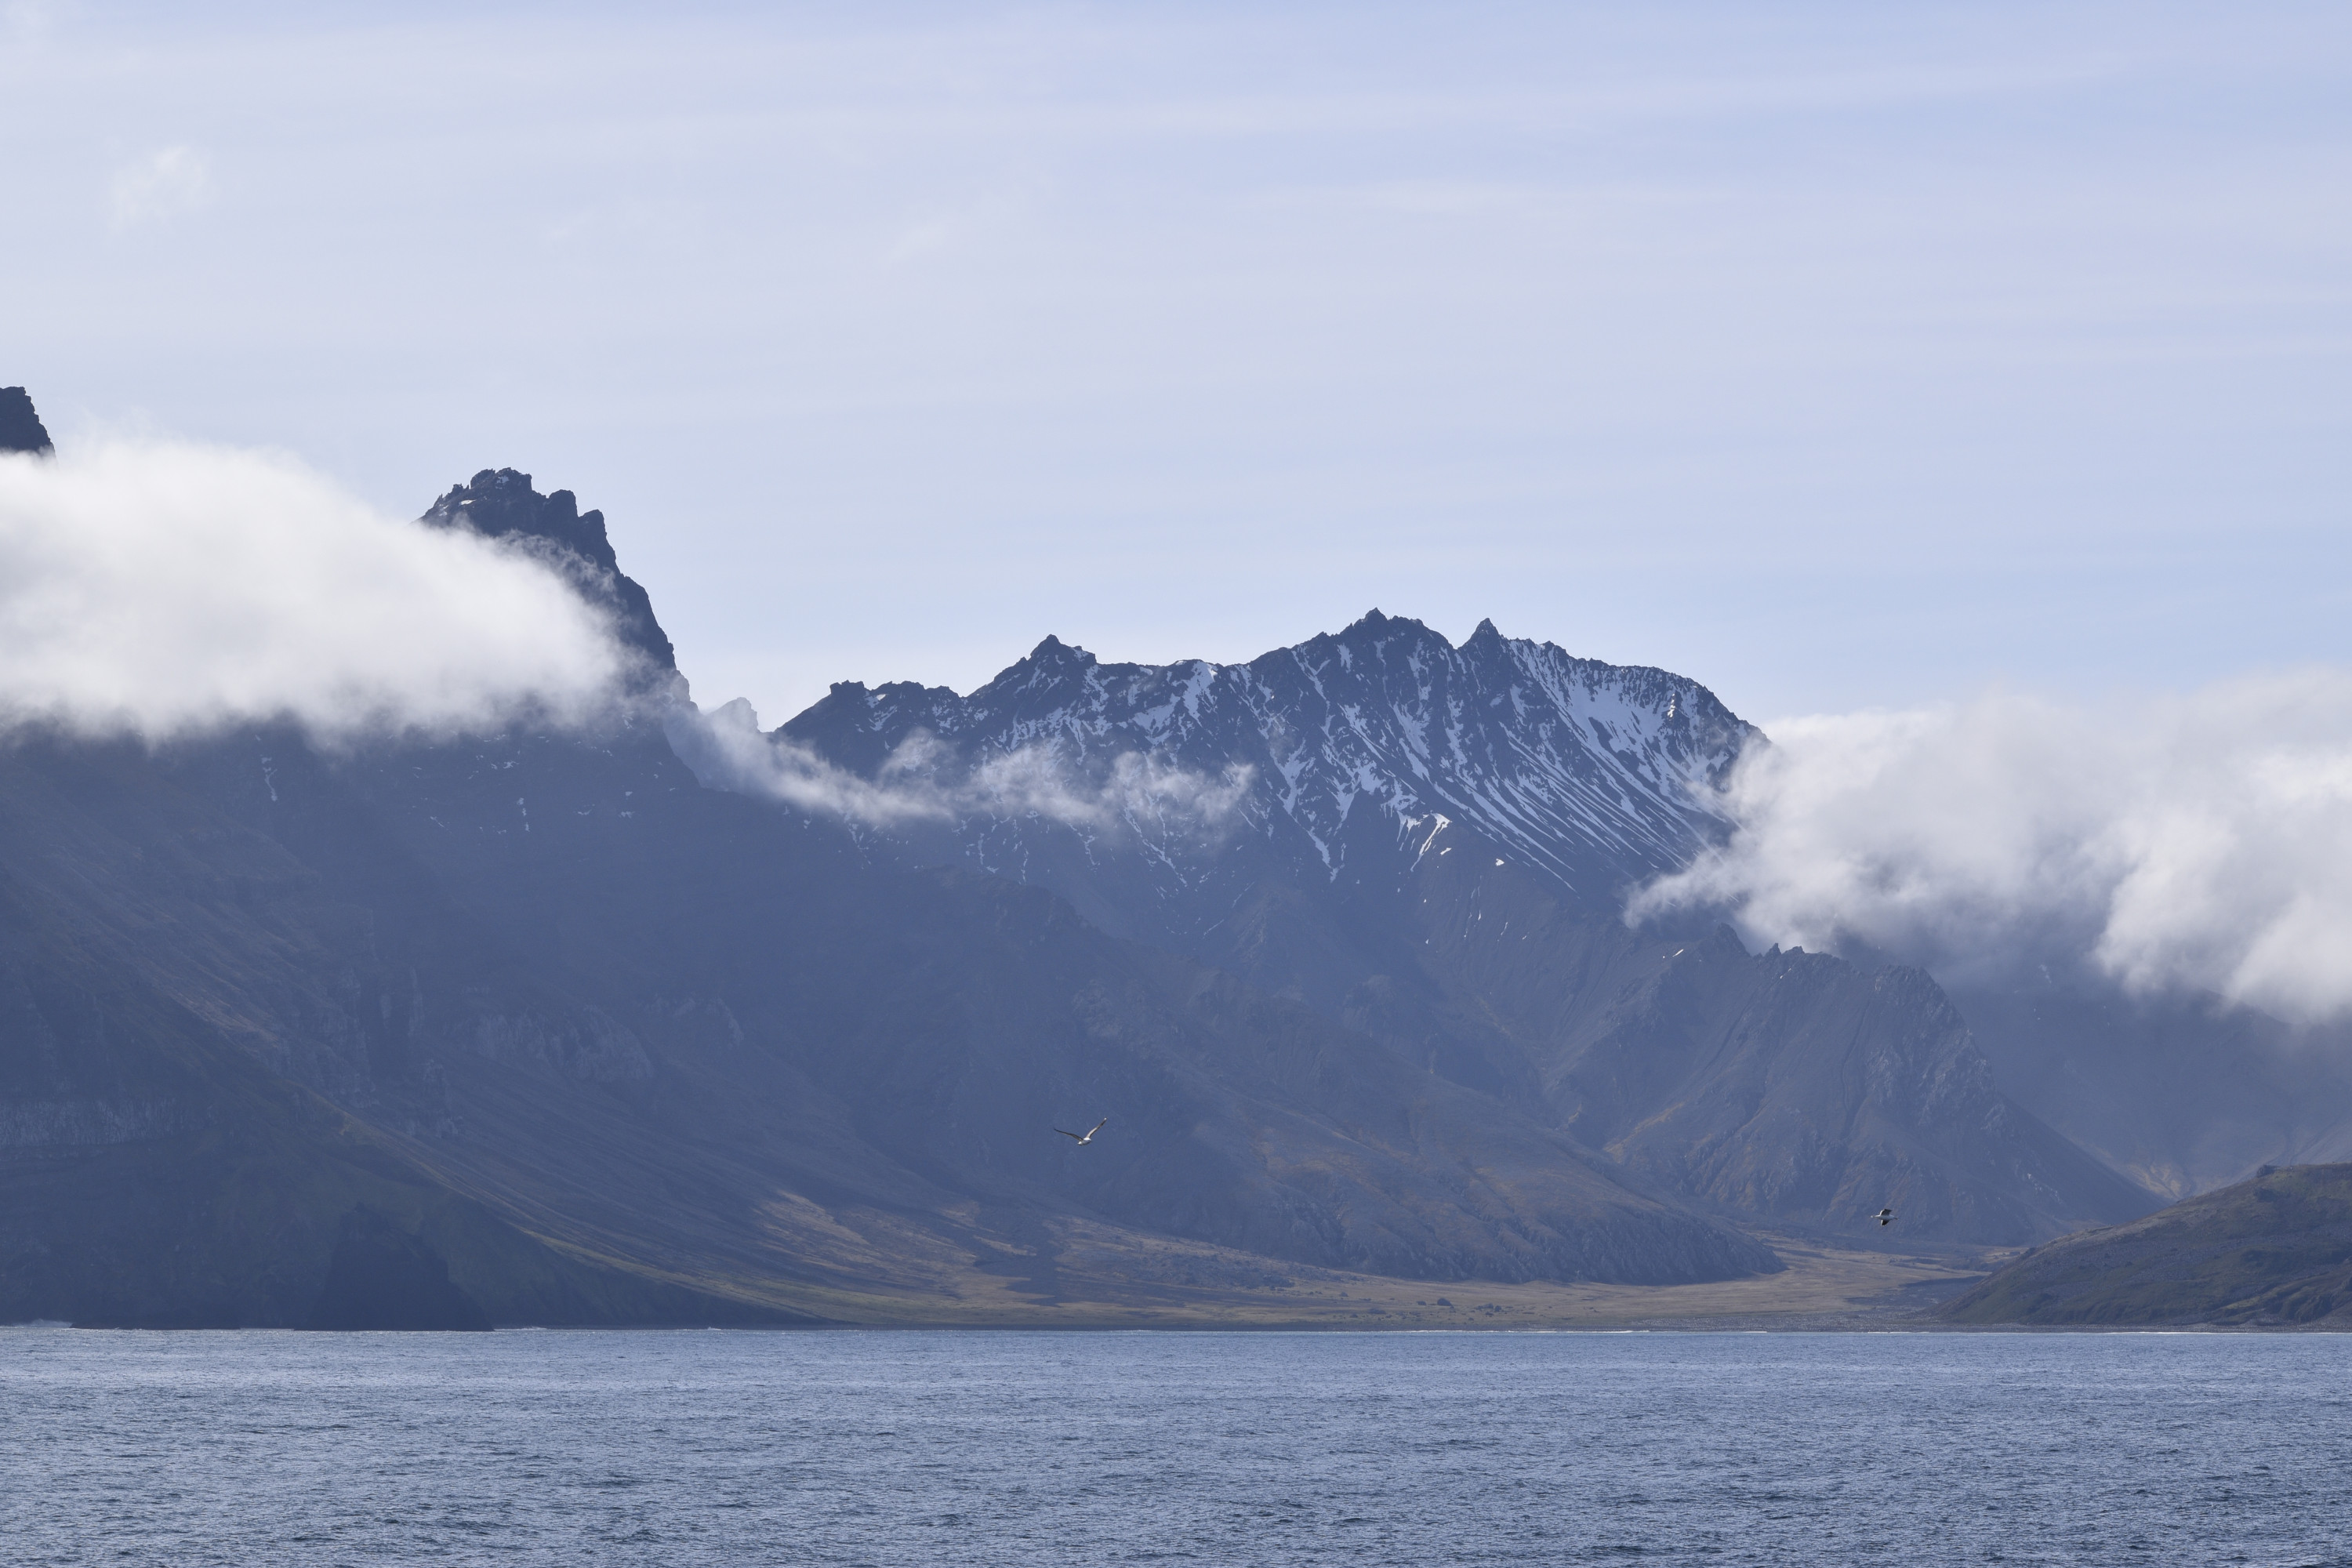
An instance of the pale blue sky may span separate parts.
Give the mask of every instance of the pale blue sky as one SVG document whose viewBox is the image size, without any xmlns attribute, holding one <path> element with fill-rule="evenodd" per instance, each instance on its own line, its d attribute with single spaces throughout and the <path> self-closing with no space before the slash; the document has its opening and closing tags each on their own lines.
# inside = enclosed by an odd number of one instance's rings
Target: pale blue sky
<svg viewBox="0 0 2352 1568">
<path fill-rule="evenodd" d="M 1117 658 L 1245 658 L 1382 607 L 1463 637 L 1481 616 L 1584 654 L 1684 670 L 1753 717 L 1916 701 L 2000 682 L 2066 692 L 2187 686 L 2251 668 L 2347 660 L 2352 542 L 2352 9 L 2339 5 L 764 7 L 635 13 L 578 7 L 126 8 L 90 1 L 0 5 L 0 383 L 26 383 L 60 436 L 126 426 L 289 450 L 404 514 L 481 466 L 515 465 L 607 510 L 625 564 L 649 586 L 703 700 L 749 694 L 772 723 L 840 678 L 975 684 L 1050 631 Z"/>
</svg>

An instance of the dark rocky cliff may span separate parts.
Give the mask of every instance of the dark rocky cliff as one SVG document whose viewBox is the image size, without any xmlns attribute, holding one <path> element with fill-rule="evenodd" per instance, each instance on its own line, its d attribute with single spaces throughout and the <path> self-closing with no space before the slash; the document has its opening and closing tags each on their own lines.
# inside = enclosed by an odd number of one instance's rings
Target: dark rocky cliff
<svg viewBox="0 0 2352 1568">
<path fill-rule="evenodd" d="M 509 468 L 478 471 L 468 483 L 456 486 L 436 500 L 420 520 L 430 526 L 467 529 L 488 539 L 512 541 L 557 566 L 590 601 L 604 605 L 612 614 L 623 642 L 645 657 L 656 671 L 676 673 L 674 647 L 656 617 L 648 594 L 642 585 L 621 572 L 601 510 L 580 512 L 572 491 L 561 489 L 543 496 L 533 489 L 531 476 Z"/>
<path fill-rule="evenodd" d="M 47 455 L 53 451 L 52 442 L 26 389 L 21 386 L 0 387 L 0 453 L 17 452 Z"/>
</svg>

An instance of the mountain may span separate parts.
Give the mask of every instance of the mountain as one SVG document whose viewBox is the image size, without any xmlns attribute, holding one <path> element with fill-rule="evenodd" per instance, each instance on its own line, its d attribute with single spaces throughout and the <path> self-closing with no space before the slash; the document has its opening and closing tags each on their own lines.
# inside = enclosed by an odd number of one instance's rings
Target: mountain
<svg viewBox="0 0 2352 1568">
<path fill-rule="evenodd" d="M 0 387 L 0 453 L 29 453 L 46 456 L 53 451 L 51 440 L 26 389 L 22 386 Z"/>
<path fill-rule="evenodd" d="M 1405 902 L 1424 935 L 1418 957 L 1444 994 L 1457 1032 L 1476 1023 L 1518 1051 L 1533 1071 L 1532 1094 L 1562 1128 L 1652 1181 L 1723 1213 L 1866 1237 L 1877 1208 L 1891 1204 L 1903 1213 L 1906 1237 L 2010 1245 L 2146 1212 L 2148 1197 L 2004 1096 L 1964 1020 L 1925 972 L 1895 964 L 1866 970 L 1831 955 L 1774 950 L 1752 956 L 1725 927 L 1684 938 L 1629 931 L 1622 922 L 1580 914 L 1482 850 L 1424 860 Z"/>
<path fill-rule="evenodd" d="M 1565 1138 L 1487 1104 L 1295 1007 L 1092 930 L 1047 895 L 967 874 L 876 876 L 841 835 L 695 785 L 658 740 L 627 731 L 323 759 L 278 733 L 164 755 L 24 741 L 0 768 L 12 1009 L 0 1031 L 12 1118 L 0 1222 L 8 1313 L 105 1321 L 300 1321 L 324 1280 L 342 1220 L 361 1204 L 423 1224 L 456 1200 L 507 1249 L 457 1280 L 502 1321 L 546 1314 L 516 1279 L 568 1261 L 668 1287 L 627 1313 L 871 1312 L 854 1297 L 921 1289 L 977 1258 L 1033 1257 L 1055 1217 L 1215 1243 L 1282 1260 L 1439 1278 L 1687 1279 L 1772 1268 L 1767 1250 L 1641 1191 Z M 1049 1121 L 1116 1108 L 1120 1135 L 1078 1157 L 1047 1141 Z M 217 1299 L 192 1306 L 173 1254 L 202 1256 Z"/>
<path fill-rule="evenodd" d="M 835 773 L 868 792 L 860 841 L 897 865 L 965 865 L 1050 889 L 1099 926 L 1194 958 L 1376 1038 L 1434 1074 L 1516 1107 L 1711 1212 L 1865 1236 L 1883 1203 L 1902 1205 L 1913 1236 L 1977 1243 L 2021 1243 L 2145 1212 L 2152 1199 L 2004 1096 L 1958 1014 L 1925 973 L 1809 954 L 1749 954 L 1720 927 L 1629 931 L 1620 913 L 1627 889 L 1687 861 L 1728 831 L 1709 788 L 1759 735 L 1696 682 L 1656 669 L 1613 667 L 1481 626 L 1458 648 L 1421 623 L 1374 612 L 1347 629 L 1238 665 L 1108 666 L 1053 638 L 968 698 L 937 687 L 845 685 L 763 740 L 767 752 L 680 735 L 682 752 L 711 783 L 787 796 Z"/>
<path fill-rule="evenodd" d="M 1958 1323 L 2153 1327 L 2202 1325 L 2352 1328 L 2352 1163 L 2265 1169 L 2253 1179 L 2183 1201 L 2131 1224 L 2066 1237 L 2018 1259 L 1946 1308 L 1946 1316 Z"/>
<path fill-rule="evenodd" d="M 511 469 L 478 471 L 468 483 L 456 486 L 436 500 L 419 521 L 429 527 L 463 530 L 516 547 L 557 570 L 583 597 L 610 613 L 621 642 L 642 658 L 651 677 L 677 674 L 674 648 L 656 618 L 649 595 L 642 585 L 621 572 L 601 510 L 579 511 L 575 494 L 562 489 L 542 496 L 533 489 L 532 476 Z"/>
<path fill-rule="evenodd" d="M 1717 780 L 1756 733 L 1697 683 L 1665 672 L 1577 658 L 1552 646 L 1504 638 L 1487 621 L 1458 649 L 1422 623 L 1373 611 L 1349 628 L 1237 665 L 1110 666 L 1053 637 L 966 699 L 940 687 L 841 685 L 778 733 L 869 778 L 895 757 L 909 779 L 1014 755 L 1115 792 L 1119 824 L 1153 847 L 1124 868 L 1133 882 L 1099 911 L 1112 925 L 1181 935 L 1223 915 L 1220 892 L 1272 868 L 1294 880 L 1391 871 L 1416 824 L 1456 822 L 1539 868 L 1570 893 L 1606 906 L 1630 884 L 1682 866 L 1728 829 L 1695 786 Z M 975 863 L 1017 875 L 1068 858 L 1067 836 L 1050 816 L 971 812 L 952 830 Z M 1186 776 L 1244 783 L 1233 835 L 1204 834 L 1168 780 Z M 905 755 L 910 740 L 943 743 L 936 761 Z M 1121 775 L 1120 758 L 1149 758 L 1154 772 Z"/>
<path fill-rule="evenodd" d="M 698 713 L 646 590 L 623 572 L 602 515 L 512 469 L 485 469 L 436 500 L 418 525 L 464 530 L 542 562 L 609 614 L 637 668 L 607 712 L 576 729 L 319 746 L 277 724 L 152 748 L 20 729 L 0 744 L 0 1316 L 136 1323 L 1043 1321 L 1066 1304 L 1094 1321 L 1270 1296 L 1339 1269 L 1430 1279 L 1701 1282 L 1778 1270 L 1758 1226 L 1887 1244 L 1867 1216 L 1891 1201 L 1905 1215 L 1901 1243 L 2023 1243 L 2144 1213 L 2150 1198 L 2008 1099 L 1949 999 L 1918 970 L 1743 947 L 1709 922 L 1630 929 L 1622 896 L 1725 835 L 1710 787 L 1759 735 L 1693 680 L 1581 658 L 1482 626 L 1458 648 L 1419 622 L 1381 615 L 1244 665 L 1108 666 L 1052 637 L 981 691 L 848 685 L 770 735 L 740 703 Z M 1051 1132 L 1106 1116 L 1109 1130 L 1083 1151 Z"/>
<path fill-rule="evenodd" d="M 1344 1017 L 1356 987 L 1398 971 L 1396 933 L 1367 931 L 1383 884 L 1403 884 L 1402 848 L 1423 832 L 1475 833 L 1565 905 L 1613 928 L 1625 889 L 1678 867 L 1728 831 L 1710 787 L 1759 735 L 1696 682 L 1654 668 L 1615 667 L 1481 626 L 1458 648 L 1417 622 L 1372 612 L 1357 625 L 1241 665 L 1108 666 L 1053 637 L 971 696 L 913 685 L 839 685 L 780 735 L 868 780 L 887 772 L 901 784 L 981 773 L 990 783 L 956 810 L 882 834 L 902 864 L 969 864 L 1055 890 L 1104 929 L 1187 953 Z M 1970 1106 L 1964 1121 L 2012 1125 L 2017 1106 L 2147 1192 L 2173 1198 L 2239 1178 L 2258 1164 L 2352 1154 L 2352 1083 L 2341 1041 L 2314 1043 L 2257 1011 L 2200 998 L 2132 998 L 2096 980 L 2049 981 L 1971 984 L 1951 1002 L 1973 1026 L 1962 1052 L 1981 1052 L 2009 1104 Z M 599 512 L 579 513 L 570 491 L 538 497 L 526 474 L 482 472 L 436 502 L 425 521 L 535 543 L 615 618 L 656 679 L 676 668 L 644 589 L 620 572 Z M 2025 1131 L 2041 1151 L 1980 1150 L 1991 1167 L 2069 1169 L 2077 1174 L 2023 1205 L 1953 1193 L 1914 1204 L 1920 1210 L 1991 1206 L 1983 1224 L 1954 1224 L 1955 1237 L 2016 1242 L 2080 1218 L 2118 1217 L 2142 1200 Z M 1520 1047 L 1494 1042 L 1484 1026 L 1504 998 L 1438 975 L 1447 1004 L 1425 1008 L 1408 1031 L 1421 1048 L 1488 1089 L 1519 1081 Z M 1884 1156 L 1801 1184 L 1819 1195 L 1889 1187 L 1908 1157 Z M 1582 1100 L 1557 1092 L 1616 1069 L 1595 1062 L 1575 1075 L 1553 1068 L 1553 1109 L 1571 1125 L 1593 1126 Z M 1759 1212 L 1782 1221 L 1844 1212 L 1845 1199 L 1824 1196 L 1809 1207 L 1769 1201 Z M 1092 810 L 1040 810 L 1029 797 L 1042 780 Z M 1304 895 L 1316 912 L 1261 907 L 1270 888 Z M 1711 1091 L 1685 1080 L 1673 1101 L 1685 1118 Z M 673 726 L 705 776 L 726 784 L 728 774 Z"/>
<path fill-rule="evenodd" d="M 1354 1268 L 1425 1279 L 1705 1280 L 1778 1269 L 1769 1248 L 1538 1116 L 1443 1074 L 1363 1029 L 1181 953 L 1112 934 L 1048 891 L 971 868 L 887 865 L 858 825 L 698 784 L 663 733 L 679 699 L 665 635 L 612 554 L 601 517 L 509 470 L 486 470 L 437 502 L 425 525 L 469 528 L 537 554 L 610 607 L 646 662 L 635 690 L 585 730 L 321 749 L 276 725 L 156 748 L 20 730 L 0 746 L 0 1316 L 116 1323 L 444 1326 L 509 1322 L 1039 1321 L 1064 1300 L 1138 1312 Z M 1050 1131 L 1108 1113 L 1110 1131 L 1082 1151 Z"/>
</svg>

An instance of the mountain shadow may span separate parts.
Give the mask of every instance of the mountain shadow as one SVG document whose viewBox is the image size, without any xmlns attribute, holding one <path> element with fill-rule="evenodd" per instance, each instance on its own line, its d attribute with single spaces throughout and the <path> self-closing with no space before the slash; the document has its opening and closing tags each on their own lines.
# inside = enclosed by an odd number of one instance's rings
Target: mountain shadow
<svg viewBox="0 0 2352 1568">
<path fill-rule="evenodd" d="M 493 1325 L 480 1306 L 451 1281 L 447 1261 L 424 1239 L 402 1229 L 377 1210 L 362 1204 L 342 1217 L 322 1289 L 311 1307 L 305 1326 L 315 1331 L 489 1331 Z"/>
</svg>

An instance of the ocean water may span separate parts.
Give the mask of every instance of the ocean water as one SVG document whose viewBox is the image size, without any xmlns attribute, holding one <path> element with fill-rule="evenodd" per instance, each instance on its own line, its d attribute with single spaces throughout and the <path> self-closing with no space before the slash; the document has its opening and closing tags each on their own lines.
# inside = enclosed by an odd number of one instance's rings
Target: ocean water
<svg viewBox="0 0 2352 1568">
<path fill-rule="evenodd" d="M 505 1332 L 477 1336 L 110 1332 L 0 1330 L 0 1562 L 66 1564 L 1429 1564 L 2352 1563 L 2352 1336 L 1742 1334 L 1255 1334 L 937 1332 Z"/>
</svg>

